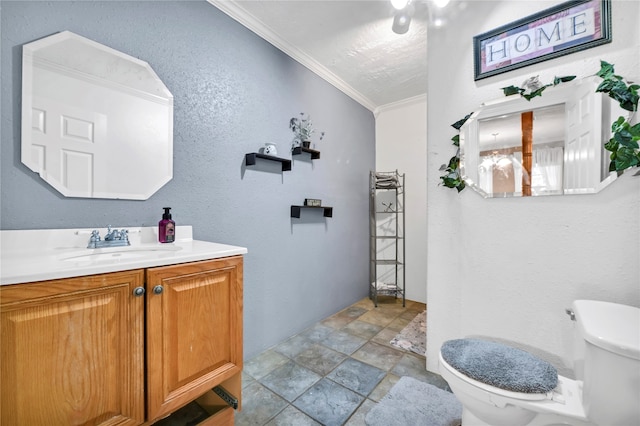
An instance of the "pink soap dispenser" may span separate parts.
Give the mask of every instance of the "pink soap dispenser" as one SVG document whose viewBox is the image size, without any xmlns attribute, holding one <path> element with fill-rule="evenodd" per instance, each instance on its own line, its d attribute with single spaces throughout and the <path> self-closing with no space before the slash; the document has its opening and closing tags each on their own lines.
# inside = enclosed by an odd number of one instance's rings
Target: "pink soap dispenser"
<svg viewBox="0 0 640 426">
<path fill-rule="evenodd" d="M 164 213 L 162 219 L 159 223 L 159 232 L 158 237 L 160 243 L 173 243 L 175 240 L 175 222 L 171 218 L 170 207 L 164 207 Z"/>
</svg>

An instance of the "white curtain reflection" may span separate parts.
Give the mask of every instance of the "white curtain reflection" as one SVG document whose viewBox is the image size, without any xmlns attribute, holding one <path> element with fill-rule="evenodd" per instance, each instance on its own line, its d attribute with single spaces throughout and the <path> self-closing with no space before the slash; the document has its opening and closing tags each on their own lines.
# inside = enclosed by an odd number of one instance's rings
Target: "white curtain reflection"
<svg viewBox="0 0 640 426">
<path fill-rule="evenodd" d="M 562 147 L 547 147 L 549 148 L 534 149 L 533 154 L 532 177 L 532 193 L 537 194 L 562 194 L 564 152 Z"/>
</svg>

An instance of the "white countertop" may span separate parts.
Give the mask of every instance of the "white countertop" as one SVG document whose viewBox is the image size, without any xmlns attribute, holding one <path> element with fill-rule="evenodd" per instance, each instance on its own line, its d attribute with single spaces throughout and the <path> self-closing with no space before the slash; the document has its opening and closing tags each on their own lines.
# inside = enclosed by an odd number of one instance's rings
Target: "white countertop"
<svg viewBox="0 0 640 426">
<path fill-rule="evenodd" d="M 247 253 L 247 248 L 203 241 L 193 240 L 192 226 L 176 226 L 176 242 L 164 244 L 158 242 L 158 227 L 114 227 L 112 229 L 126 229 L 129 233 L 130 246 L 86 249 L 93 228 L 32 230 L 0 230 L 0 285 L 4 285 L 89 275 L 176 264 L 239 255 Z M 98 228 L 102 237 L 106 234 L 106 229 Z"/>
</svg>

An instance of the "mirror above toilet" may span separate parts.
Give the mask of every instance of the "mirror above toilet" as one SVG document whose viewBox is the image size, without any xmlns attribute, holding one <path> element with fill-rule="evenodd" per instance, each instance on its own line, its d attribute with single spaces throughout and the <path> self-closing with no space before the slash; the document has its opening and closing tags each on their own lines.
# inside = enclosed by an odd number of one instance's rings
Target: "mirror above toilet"
<svg viewBox="0 0 640 426">
<path fill-rule="evenodd" d="M 629 115 L 605 94 L 596 92 L 599 82 L 594 76 L 548 88 L 541 96 L 533 98 L 529 101 L 519 94 L 484 103 L 460 128 L 460 170 L 465 183 L 485 198 L 597 193 L 612 183 L 617 177 L 617 173 L 609 171 L 609 154 L 604 148 L 604 144 L 610 137 L 610 124 L 619 117 Z M 523 163 L 528 154 L 532 159 L 531 174 L 527 173 Z M 524 132 L 528 129 L 532 134 L 529 149 L 525 144 Z"/>
<path fill-rule="evenodd" d="M 173 178 L 173 96 L 148 63 L 68 31 L 64 31 L 23 46 L 22 115 L 22 162 L 42 179 L 66 197 L 125 199 L 142 200 L 147 199 Z"/>
</svg>

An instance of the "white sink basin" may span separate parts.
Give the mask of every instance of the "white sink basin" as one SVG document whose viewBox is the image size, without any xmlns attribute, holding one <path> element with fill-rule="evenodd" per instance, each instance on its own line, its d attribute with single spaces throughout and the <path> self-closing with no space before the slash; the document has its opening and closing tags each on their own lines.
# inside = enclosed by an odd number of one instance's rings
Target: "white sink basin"
<svg viewBox="0 0 640 426">
<path fill-rule="evenodd" d="M 187 263 L 245 254 L 247 248 L 204 241 L 194 240 L 192 226 L 178 225 L 176 229 L 176 239 L 174 243 L 164 244 L 158 242 L 158 227 L 124 227 L 128 232 L 131 245 L 123 247 L 105 247 L 94 249 L 85 248 L 94 228 L 29 230 L 0 230 L 0 286 L 91 275 Z M 105 230 L 99 229 L 103 235 Z"/>
<path fill-rule="evenodd" d="M 170 256 L 183 248 L 179 246 L 169 245 L 170 246 L 132 247 L 133 246 L 95 249 L 88 249 L 82 252 L 69 253 L 60 257 L 59 260 L 67 262 L 87 262 L 114 261 L 145 258 L 154 258 Z"/>
</svg>

